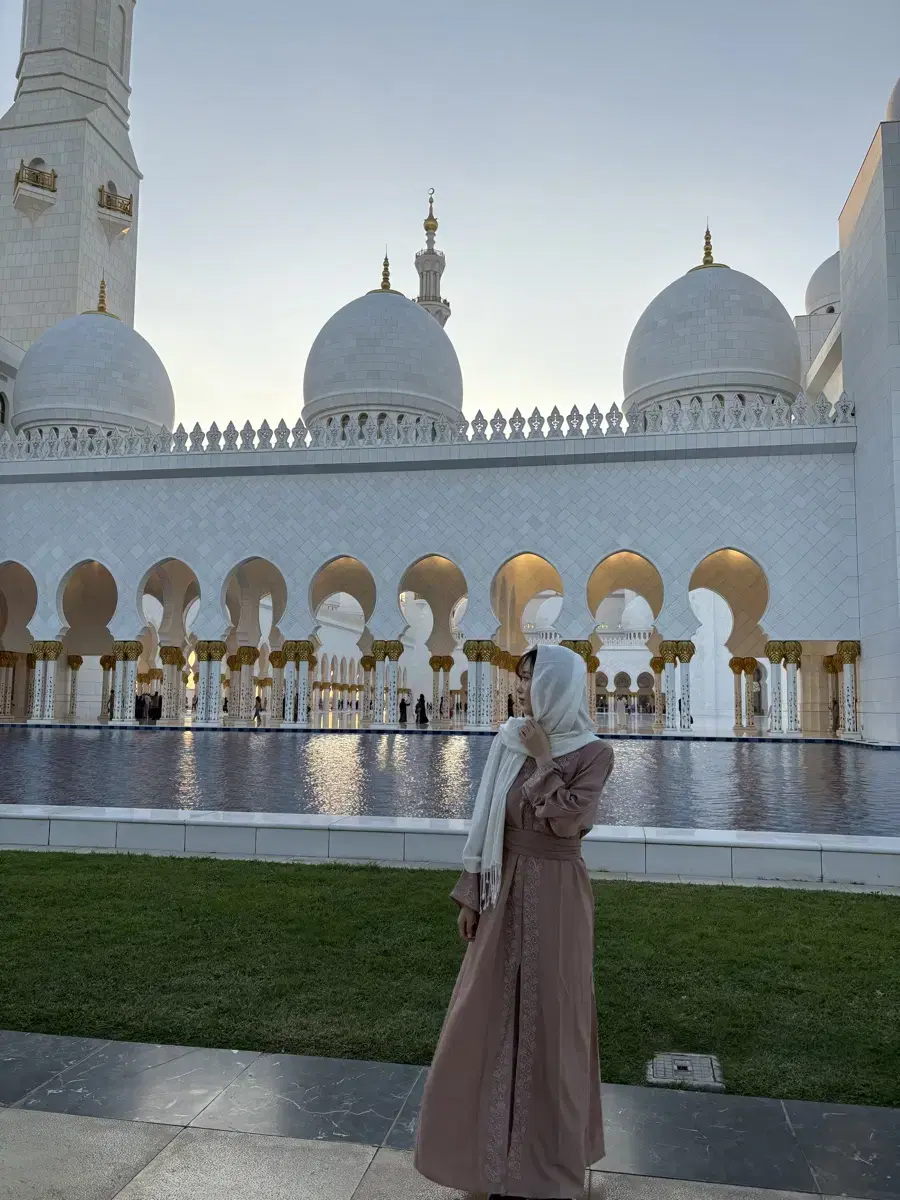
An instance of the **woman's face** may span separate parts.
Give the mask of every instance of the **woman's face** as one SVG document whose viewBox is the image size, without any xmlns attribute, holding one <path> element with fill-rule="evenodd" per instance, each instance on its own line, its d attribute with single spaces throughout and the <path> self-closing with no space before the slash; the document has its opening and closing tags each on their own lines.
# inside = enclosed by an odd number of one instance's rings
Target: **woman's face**
<svg viewBox="0 0 900 1200">
<path fill-rule="evenodd" d="M 523 712 L 527 716 L 532 716 L 533 712 L 531 700 L 532 674 L 532 662 L 525 662 L 518 668 L 516 690 L 517 698 Z"/>
</svg>

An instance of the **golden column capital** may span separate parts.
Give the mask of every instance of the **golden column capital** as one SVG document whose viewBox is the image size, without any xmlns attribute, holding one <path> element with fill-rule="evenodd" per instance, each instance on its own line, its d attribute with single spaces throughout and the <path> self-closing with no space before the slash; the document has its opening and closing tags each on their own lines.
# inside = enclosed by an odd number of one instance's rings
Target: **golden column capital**
<svg viewBox="0 0 900 1200">
<path fill-rule="evenodd" d="M 106 654 L 101 656 L 99 661 L 101 668 L 105 671 L 114 669 L 116 660 L 113 654 Z"/>
<path fill-rule="evenodd" d="M 161 646 L 159 648 L 159 656 L 164 666 L 180 666 L 181 650 L 178 646 Z"/>
<path fill-rule="evenodd" d="M 198 641 L 195 645 L 194 650 L 197 662 L 209 662 L 209 641 Z"/>
<path fill-rule="evenodd" d="M 802 645 L 799 641 L 791 640 L 787 640 L 783 643 L 785 663 L 799 666 L 801 661 L 802 652 Z"/>
<path fill-rule="evenodd" d="M 61 641 L 55 640 L 51 640 L 42 642 L 42 655 L 45 660 L 50 661 L 54 661 L 58 660 L 62 653 L 63 646 Z"/>
<path fill-rule="evenodd" d="M 437 673 L 443 669 L 443 656 L 433 655 L 429 659 L 429 665 L 433 672 Z"/>
<path fill-rule="evenodd" d="M 227 647 L 224 641 L 213 640 L 207 643 L 208 660 L 220 662 L 225 656 L 227 652 Z"/>
<path fill-rule="evenodd" d="M 378 662 L 383 662 L 387 656 L 387 643 L 383 640 L 377 640 L 372 642 L 372 653 L 377 663 Z"/>
<path fill-rule="evenodd" d="M 662 674 L 665 666 L 665 660 L 659 655 L 651 657 L 649 665 L 652 672 L 657 676 Z"/>
<path fill-rule="evenodd" d="M 72 671 L 78 671 L 83 664 L 83 657 L 79 655 L 67 655 L 67 664 Z"/>
<path fill-rule="evenodd" d="M 463 652 L 469 662 L 479 662 L 480 642 L 477 640 L 466 640 L 463 645 Z"/>
<path fill-rule="evenodd" d="M 840 641 L 837 647 L 836 656 L 842 665 L 846 665 L 854 663 L 860 657 L 861 651 L 861 647 L 859 641 Z"/>
<path fill-rule="evenodd" d="M 311 640 L 305 639 L 294 642 L 296 647 L 295 656 L 298 662 L 307 662 L 313 664 L 317 661 L 316 647 Z"/>
<path fill-rule="evenodd" d="M 239 660 L 237 654 L 231 654 L 226 659 L 226 664 L 230 671 L 237 671 L 239 668 Z"/>
<path fill-rule="evenodd" d="M 127 662 L 138 661 L 143 651 L 143 646 L 141 642 L 136 640 L 131 640 L 124 643 L 124 657 Z"/>
<path fill-rule="evenodd" d="M 744 673 L 748 675 L 753 675 L 758 667 L 758 663 L 756 657 L 746 657 L 742 659 Z"/>
<path fill-rule="evenodd" d="M 729 661 L 729 667 L 733 674 L 738 675 L 742 674 L 744 669 L 744 659 L 739 657 L 732 657 Z"/>
<path fill-rule="evenodd" d="M 599 658 L 595 655 L 591 655 L 587 661 L 587 669 L 590 674 L 595 674 L 599 667 Z"/>
<path fill-rule="evenodd" d="M 663 661 L 666 665 L 675 663 L 678 656 L 677 645 L 679 644 L 674 641 L 661 641 L 659 648 L 659 654 Z"/>
<path fill-rule="evenodd" d="M 780 640 L 770 640 L 765 644 L 764 652 L 769 662 L 776 665 L 781 663 L 785 656 L 785 643 Z"/>
<path fill-rule="evenodd" d="M 838 661 L 836 653 L 835 655 L 831 655 L 823 657 L 823 666 L 826 673 L 833 675 L 840 673 L 841 665 Z"/>
<path fill-rule="evenodd" d="M 29 657 L 33 659 L 35 662 L 44 660 L 44 642 L 39 640 L 33 640 L 31 644 L 31 651 Z"/>
<path fill-rule="evenodd" d="M 401 640 L 392 640 L 385 643 L 386 657 L 393 662 L 397 662 L 401 656 L 404 648 Z"/>
<path fill-rule="evenodd" d="M 696 652 L 695 644 L 689 640 L 682 640 L 677 642 L 677 655 L 679 660 L 684 663 L 690 663 Z"/>
<path fill-rule="evenodd" d="M 442 657 L 442 669 L 448 673 L 452 670 L 454 663 L 453 657 L 450 655 L 446 655 Z"/>
<path fill-rule="evenodd" d="M 242 646 L 238 648 L 237 656 L 241 666 L 253 666 L 259 658 L 259 649 L 253 646 Z"/>
<path fill-rule="evenodd" d="M 368 655 L 363 655 L 360 660 L 360 664 L 363 670 L 367 672 L 372 670 L 375 668 L 376 662 L 375 656 L 370 654 Z"/>
<path fill-rule="evenodd" d="M 272 650 L 269 655 L 269 662 L 275 670 L 283 669 L 285 662 L 284 650 Z"/>
</svg>

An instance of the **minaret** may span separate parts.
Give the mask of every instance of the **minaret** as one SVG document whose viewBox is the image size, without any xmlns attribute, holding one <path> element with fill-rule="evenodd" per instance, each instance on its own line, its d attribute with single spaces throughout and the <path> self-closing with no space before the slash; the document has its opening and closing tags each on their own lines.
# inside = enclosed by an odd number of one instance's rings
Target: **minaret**
<svg viewBox="0 0 900 1200">
<path fill-rule="evenodd" d="M 129 84 L 134 0 L 24 0 L 21 48 L 14 103 L 0 122 L 0 335 L 26 349 L 48 327 L 94 306 L 97 279 L 105 275 L 112 301 L 126 324 L 133 324 L 139 172 L 129 138 Z"/>
<path fill-rule="evenodd" d="M 429 210 L 423 224 L 426 235 L 426 248 L 418 252 L 415 259 L 415 264 L 420 280 L 419 293 L 416 301 L 433 315 L 443 328 L 450 316 L 450 303 L 441 297 L 440 287 L 441 279 L 445 266 L 445 255 L 440 251 L 435 249 L 435 234 L 438 228 L 438 223 L 433 211 L 433 201 L 434 189 L 429 189 Z"/>
</svg>

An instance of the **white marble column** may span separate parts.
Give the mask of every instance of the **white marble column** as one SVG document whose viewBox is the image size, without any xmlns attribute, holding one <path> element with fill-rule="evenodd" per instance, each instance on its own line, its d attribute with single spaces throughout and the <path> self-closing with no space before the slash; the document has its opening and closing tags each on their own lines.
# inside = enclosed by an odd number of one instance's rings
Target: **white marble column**
<svg viewBox="0 0 900 1200">
<path fill-rule="evenodd" d="M 692 725 L 691 700 L 690 662 L 695 653 L 695 647 L 692 641 L 679 641 L 678 646 L 679 670 L 681 689 L 680 726 L 681 730 L 690 730 Z"/>
<path fill-rule="evenodd" d="M 666 700 L 664 728 L 668 731 L 675 731 L 678 727 L 678 712 L 675 658 L 676 652 L 675 643 L 663 642 L 660 647 L 660 653 L 664 661 L 665 694 Z"/>
<path fill-rule="evenodd" d="M 664 728 L 663 705 L 663 683 L 662 674 L 665 666 L 664 661 L 658 654 L 651 658 L 649 665 L 654 677 L 654 717 L 651 728 L 655 732 L 659 732 Z"/>
<path fill-rule="evenodd" d="M 786 680 L 786 727 L 788 733 L 799 733 L 801 728 L 800 719 L 798 672 L 802 654 L 802 645 L 799 641 L 787 640 L 783 644 Z"/>
<path fill-rule="evenodd" d="M 222 656 L 214 657 L 211 650 L 208 666 L 207 687 L 204 709 L 204 721 L 209 724 L 217 725 L 222 723 Z"/>
<path fill-rule="evenodd" d="M 136 678 L 138 671 L 138 659 L 136 657 L 125 662 L 123 702 L 125 706 L 125 714 L 123 719 L 130 721 L 135 719 Z"/>
<path fill-rule="evenodd" d="M 442 659 L 438 656 L 432 656 L 429 661 L 433 676 L 432 699 L 432 714 L 433 720 L 437 720 L 439 715 L 440 691 L 440 674 Z"/>
<path fill-rule="evenodd" d="M 841 687 L 843 716 L 843 731 L 845 736 L 856 736 L 859 732 L 857 709 L 857 695 L 856 662 L 860 653 L 860 643 L 853 641 L 843 641 L 838 644 L 836 657 L 842 668 L 839 678 Z"/>
<path fill-rule="evenodd" d="M 295 706 L 297 702 L 298 665 L 296 660 L 292 657 L 285 657 L 284 668 L 284 725 L 291 725 L 295 724 Z"/>
<path fill-rule="evenodd" d="M 373 720 L 380 725 L 384 720 L 385 661 L 385 642 L 378 642 L 373 645 L 373 651 L 376 660 L 373 716 Z"/>
<path fill-rule="evenodd" d="M 271 708 L 269 714 L 269 725 L 280 725 L 282 721 L 282 705 L 284 698 L 284 656 L 283 649 L 270 652 L 269 663 L 272 670 L 272 684 L 270 698 Z"/>
<path fill-rule="evenodd" d="M 314 668 L 314 646 L 308 642 L 305 659 L 301 659 L 298 668 L 297 694 L 298 698 L 297 711 L 297 721 L 302 724 L 308 722 L 308 712 L 312 675 Z"/>
<path fill-rule="evenodd" d="M 82 656 L 69 655 L 67 659 L 69 670 L 69 694 L 67 714 L 69 720 L 75 720 L 77 713 L 78 687 L 79 671 L 83 661 Z"/>
<path fill-rule="evenodd" d="M 441 698 L 443 706 L 443 719 L 449 722 L 450 718 L 450 683 L 452 663 L 452 657 L 445 656 L 442 663 L 441 686 Z"/>
<path fill-rule="evenodd" d="M 26 700 L 25 713 L 26 719 L 32 718 L 34 714 L 34 697 L 36 689 L 37 671 L 36 673 L 37 659 L 36 654 L 33 652 L 26 655 L 26 668 L 27 672 L 26 689 Z"/>
<path fill-rule="evenodd" d="M 757 665 L 756 658 L 744 658 L 744 730 L 755 731 L 757 727 L 753 706 L 755 675 Z"/>
<path fill-rule="evenodd" d="M 766 644 L 765 653 L 770 664 L 769 679 L 770 722 L 769 727 L 769 733 L 784 733 L 782 678 L 782 663 L 784 655 L 784 646 L 782 641 L 771 641 Z"/>
<path fill-rule="evenodd" d="M 46 670 L 49 665 L 43 656 L 43 643 L 36 643 L 33 651 L 35 660 L 30 689 L 28 709 L 28 718 L 32 720 L 40 720 L 43 712 L 43 697 L 45 684 Z"/>
<path fill-rule="evenodd" d="M 480 669 L 480 684 L 479 688 L 481 704 L 481 714 L 479 723 L 483 725 L 491 725 L 493 721 L 493 705 L 494 701 L 493 686 L 493 669 L 492 665 L 493 647 L 492 642 L 484 641 L 482 648 L 482 660 L 479 664 Z"/>
<path fill-rule="evenodd" d="M 112 721 L 120 723 L 124 718 L 124 709 L 126 661 L 121 653 L 117 651 L 113 680 L 113 702 Z"/>
<path fill-rule="evenodd" d="M 788 662 L 785 667 L 786 678 L 787 722 L 787 733 L 795 733 L 800 731 L 798 683 L 798 663 Z"/>
<path fill-rule="evenodd" d="M 742 701 L 743 688 L 742 690 L 743 660 L 737 657 L 732 657 L 729 662 L 729 667 L 733 674 L 734 691 L 733 695 L 734 705 L 734 730 L 740 732 L 743 728 Z"/>
<path fill-rule="evenodd" d="M 387 719 L 390 724 L 397 724 L 399 717 L 398 694 L 398 662 L 403 649 L 402 643 L 395 641 L 388 644 L 387 682 L 388 690 L 387 708 L 388 712 Z"/>
<path fill-rule="evenodd" d="M 110 691 L 114 678 L 115 660 L 112 655 L 105 655 L 100 658 L 100 663 L 102 671 L 101 684 L 101 693 L 99 721 L 106 721 L 110 718 L 109 707 L 109 701 Z"/>
</svg>

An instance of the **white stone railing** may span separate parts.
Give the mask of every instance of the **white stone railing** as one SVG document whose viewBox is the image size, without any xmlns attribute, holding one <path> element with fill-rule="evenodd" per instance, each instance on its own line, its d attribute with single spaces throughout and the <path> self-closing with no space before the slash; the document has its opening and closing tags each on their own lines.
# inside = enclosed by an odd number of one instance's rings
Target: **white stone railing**
<svg viewBox="0 0 900 1200">
<path fill-rule="evenodd" d="M 605 649 L 625 649 L 642 648 L 646 646 L 647 641 L 652 634 L 652 629 L 642 630 L 610 630 L 597 626 L 595 631 Z"/>
<path fill-rule="evenodd" d="M 145 455 L 262 452 L 285 450 L 311 451 L 371 447 L 375 448 L 472 443 L 601 438 L 686 433 L 707 433 L 855 425 L 855 409 L 845 392 L 833 407 L 823 394 L 811 404 L 801 392 L 793 402 L 759 395 L 673 399 L 624 416 L 615 403 L 605 416 L 594 405 L 585 419 L 575 406 L 565 419 L 555 406 L 547 419 L 536 408 L 527 421 L 517 409 L 509 420 L 498 411 L 489 423 L 480 411 L 471 422 L 461 416 L 454 426 L 449 419 L 386 415 L 376 418 L 362 412 L 314 419 L 308 429 L 300 419 L 291 429 L 282 418 L 274 430 L 264 420 L 257 430 L 248 421 L 240 431 L 230 422 L 223 432 L 215 423 L 205 432 L 197 423 L 189 434 L 180 424 L 174 433 L 153 434 L 137 429 L 109 429 L 81 426 L 27 430 L 12 438 L 7 430 L 0 437 L 0 461 Z"/>
<path fill-rule="evenodd" d="M 527 643 L 529 647 L 544 643 L 558 643 L 560 640 L 560 635 L 556 630 L 550 629 L 536 629 L 526 626 L 523 632 Z"/>
</svg>

